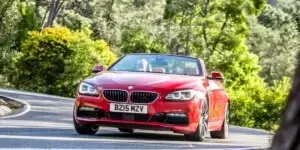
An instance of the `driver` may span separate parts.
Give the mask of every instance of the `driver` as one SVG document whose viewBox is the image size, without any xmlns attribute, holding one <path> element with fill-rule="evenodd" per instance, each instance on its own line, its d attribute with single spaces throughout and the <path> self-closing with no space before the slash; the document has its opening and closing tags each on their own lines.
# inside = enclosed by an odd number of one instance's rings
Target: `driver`
<svg viewBox="0 0 300 150">
<path fill-rule="evenodd" d="M 145 72 L 150 71 L 149 68 L 149 62 L 145 59 L 140 59 L 139 61 L 138 59 L 136 66 L 136 70 L 139 71 Z"/>
</svg>

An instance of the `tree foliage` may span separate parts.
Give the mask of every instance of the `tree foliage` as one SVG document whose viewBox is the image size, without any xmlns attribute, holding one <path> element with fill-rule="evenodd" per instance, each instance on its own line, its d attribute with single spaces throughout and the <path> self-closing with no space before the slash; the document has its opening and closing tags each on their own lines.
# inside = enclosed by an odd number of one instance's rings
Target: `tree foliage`
<svg viewBox="0 0 300 150">
<path fill-rule="evenodd" d="M 297 26 L 298 32 L 300 32 L 300 2 L 296 0 L 278 0 L 278 6 L 280 9 L 281 10 L 286 13 L 290 15 L 291 16 L 290 20 L 287 20 L 288 22 L 293 21 L 295 22 Z"/>
<path fill-rule="evenodd" d="M 166 0 L 167 5 L 165 10 L 164 19 L 169 20 L 169 27 L 179 25 L 179 31 L 178 36 L 173 38 L 179 39 L 176 48 L 183 47 L 183 54 L 189 54 L 203 58 L 211 70 L 218 70 L 224 72 L 228 80 L 227 87 L 237 87 L 248 82 L 251 82 L 248 77 L 255 74 L 259 69 L 255 56 L 249 53 L 247 48 L 244 43 L 246 39 L 246 35 L 248 31 L 247 20 L 248 16 L 259 14 L 264 5 L 264 1 L 254 0 L 241 1 L 243 0 L 229 1 L 205 0 L 204 1 L 194 0 L 186 0 L 176 1 Z M 175 52 L 179 52 L 178 48 Z"/>
<path fill-rule="evenodd" d="M 248 36 L 247 44 L 249 48 L 249 50 L 258 56 L 260 60 L 260 64 L 262 68 L 260 75 L 264 78 L 267 83 L 272 84 L 273 80 L 280 80 L 284 77 L 291 77 L 293 73 L 296 55 L 300 48 L 299 34 L 297 31 L 297 24 L 293 20 L 291 15 L 285 12 L 281 9 L 276 9 L 270 6 L 267 6 L 262 13 L 258 18 L 259 19 L 253 18 L 249 19 L 249 24 L 251 31 Z"/>
<path fill-rule="evenodd" d="M 7 61 L 8 62 L 9 62 L 10 54 L 13 50 L 12 50 L 14 46 L 15 46 L 17 41 L 15 40 L 18 35 L 17 28 L 18 28 L 16 22 L 20 19 L 20 15 L 18 13 L 18 4 L 13 1 L 15 0 L 0 0 L 1 5 L 0 6 L 0 36 L 0 75 Z"/>
<path fill-rule="evenodd" d="M 253 83 L 244 86 L 240 89 L 231 92 L 231 109 L 234 111 L 230 114 L 231 124 L 232 124 L 250 127 L 253 128 L 257 128 L 275 131 L 278 127 L 279 120 L 282 112 L 286 105 L 286 99 L 289 91 L 291 87 L 289 82 L 291 82 L 289 78 L 284 78 L 283 80 L 274 82 L 272 87 L 265 84 L 263 80 L 253 80 Z"/>
<path fill-rule="evenodd" d="M 162 41 L 157 38 L 151 38 L 151 36 L 146 33 L 146 31 L 141 28 L 128 28 L 127 30 L 123 31 L 122 36 L 122 41 L 121 45 L 122 45 L 121 49 L 120 49 L 123 54 L 130 53 L 162 53 L 166 52 L 166 48 L 164 45 L 163 41 Z"/>
<path fill-rule="evenodd" d="M 53 94 L 68 96 L 73 96 L 76 86 L 82 78 L 91 74 L 91 68 L 96 64 L 103 64 L 107 66 L 115 60 L 115 56 L 110 52 L 107 44 L 102 41 L 92 41 L 84 32 L 72 31 L 63 27 L 57 27 L 53 28 L 46 28 L 39 32 L 35 31 L 30 32 L 28 39 L 23 42 L 20 54 L 16 57 L 12 67 L 17 69 L 7 73 L 12 77 L 10 82 L 18 88 Z"/>
<path fill-rule="evenodd" d="M 18 6 L 18 10 L 21 16 L 21 17 L 17 25 L 17 32 L 15 49 L 19 51 L 19 49 L 23 40 L 25 40 L 27 37 L 27 32 L 30 31 L 39 29 L 40 25 L 40 24 L 37 20 L 35 14 L 35 7 L 34 3 L 28 2 L 20 2 Z"/>
</svg>

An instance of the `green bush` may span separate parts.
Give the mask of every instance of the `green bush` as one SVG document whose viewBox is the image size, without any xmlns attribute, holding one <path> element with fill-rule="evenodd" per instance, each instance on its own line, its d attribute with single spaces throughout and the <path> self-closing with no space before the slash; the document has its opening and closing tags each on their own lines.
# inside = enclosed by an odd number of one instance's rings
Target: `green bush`
<svg viewBox="0 0 300 150">
<path fill-rule="evenodd" d="M 248 85 L 245 85 L 237 90 L 233 90 L 229 91 L 231 99 L 231 106 L 230 123 L 236 125 L 249 127 L 254 128 L 258 128 L 273 131 L 277 129 L 281 114 L 285 106 L 286 99 L 290 89 L 290 82 L 289 78 L 284 78 L 283 80 L 274 82 L 274 86 L 268 86 L 259 78 L 255 79 L 254 78 L 252 83 Z"/>
<path fill-rule="evenodd" d="M 112 52 L 109 49 L 108 45 L 103 41 L 94 41 L 90 39 L 90 37 L 83 32 L 77 31 L 72 31 L 67 28 L 57 26 L 59 27 L 46 28 L 39 32 L 35 31 L 29 32 L 29 36 L 22 44 L 21 51 L 14 59 L 12 68 L 8 73 L 11 78 L 9 81 L 17 88 L 39 92 L 43 92 L 45 93 L 73 97 L 77 84 L 85 77 L 91 74 L 92 67 L 96 64 L 102 64 L 106 66 L 113 62 L 116 58 Z"/>
</svg>

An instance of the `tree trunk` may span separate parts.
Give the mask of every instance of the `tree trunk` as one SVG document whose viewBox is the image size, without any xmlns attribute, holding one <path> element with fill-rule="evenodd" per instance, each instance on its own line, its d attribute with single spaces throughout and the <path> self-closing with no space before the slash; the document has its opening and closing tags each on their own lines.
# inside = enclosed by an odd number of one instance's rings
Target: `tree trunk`
<svg viewBox="0 0 300 150">
<path fill-rule="evenodd" d="M 65 1 L 66 0 L 64 0 L 61 2 L 60 2 L 61 0 L 52 0 L 50 7 L 50 10 L 47 22 L 44 26 L 45 27 L 50 27 L 52 26 L 55 19 L 61 7 Z"/>
<path fill-rule="evenodd" d="M 168 45 L 169 53 L 172 54 L 173 54 L 173 51 L 171 45 L 171 19 L 168 19 Z"/>
<path fill-rule="evenodd" d="M 282 115 L 279 129 L 277 130 L 272 142 L 271 148 L 269 149 L 274 150 L 299 150 L 300 148 L 300 122 L 299 118 L 300 114 L 300 65 L 300 53 L 298 53 L 297 59 L 298 63 L 296 67 L 295 74 L 293 80 L 292 88 L 289 94 L 287 101 L 287 105 Z"/>
<path fill-rule="evenodd" d="M 186 47 L 185 54 L 186 55 L 190 55 L 189 43 L 190 41 L 191 28 L 192 24 L 191 26 L 192 22 L 193 16 L 191 13 L 189 16 L 189 19 L 188 29 L 187 33 L 186 42 L 185 49 Z"/>
<path fill-rule="evenodd" d="M 115 0 L 111 0 L 111 1 L 108 7 L 109 7 L 108 10 L 107 14 L 105 15 L 106 21 L 109 25 L 109 26 L 113 27 L 114 25 L 113 19 L 112 16 L 113 7 L 115 3 Z"/>
</svg>

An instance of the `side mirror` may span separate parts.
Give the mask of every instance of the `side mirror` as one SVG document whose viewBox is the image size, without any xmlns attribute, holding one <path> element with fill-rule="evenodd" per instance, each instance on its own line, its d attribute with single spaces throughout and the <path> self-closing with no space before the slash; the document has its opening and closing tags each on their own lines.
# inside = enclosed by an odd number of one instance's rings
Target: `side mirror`
<svg viewBox="0 0 300 150">
<path fill-rule="evenodd" d="M 95 65 L 93 69 L 92 70 L 93 73 L 98 73 L 104 71 L 105 67 L 104 69 L 104 66 L 100 65 Z"/>
<path fill-rule="evenodd" d="M 216 80 L 220 80 L 223 81 L 224 80 L 224 76 L 221 72 L 217 72 L 213 71 L 215 72 L 211 72 L 211 78 Z"/>
</svg>

